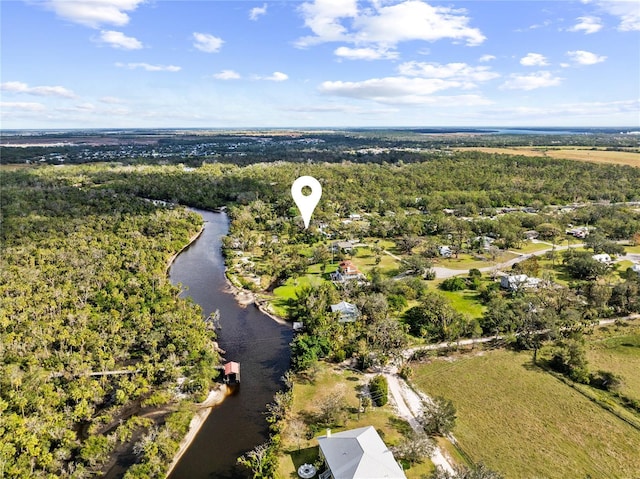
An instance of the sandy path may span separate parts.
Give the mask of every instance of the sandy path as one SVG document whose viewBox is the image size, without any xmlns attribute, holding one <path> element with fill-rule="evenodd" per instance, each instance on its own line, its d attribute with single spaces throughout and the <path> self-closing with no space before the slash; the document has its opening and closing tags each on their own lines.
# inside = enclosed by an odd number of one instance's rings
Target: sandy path
<svg viewBox="0 0 640 479">
<path fill-rule="evenodd" d="M 422 404 L 423 400 L 430 400 L 427 398 L 422 398 L 405 383 L 397 374 L 391 373 L 385 373 L 389 387 L 389 391 L 398 411 L 399 416 L 408 421 L 414 431 L 423 432 L 422 425 L 418 419 L 422 413 Z M 441 468 L 449 473 L 454 474 L 454 470 L 450 462 L 439 447 L 436 444 L 430 456 L 430 458 L 434 465 Z"/>
</svg>

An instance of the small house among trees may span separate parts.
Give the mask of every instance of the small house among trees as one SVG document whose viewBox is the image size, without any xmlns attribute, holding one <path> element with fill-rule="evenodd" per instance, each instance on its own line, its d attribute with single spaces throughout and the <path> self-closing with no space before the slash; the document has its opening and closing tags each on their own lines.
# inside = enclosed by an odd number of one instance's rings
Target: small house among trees
<svg viewBox="0 0 640 479">
<path fill-rule="evenodd" d="M 539 278 L 530 277 L 525 274 L 520 274 L 516 275 L 506 275 L 501 277 L 500 284 L 501 287 L 509 291 L 518 291 L 527 288 L 536 288 L 540 285 L 541 281 Z"/>
<path fill-rule="evenodd" d="M 355 322 L 360 316 L 360 312 L 356 305 L 343 301 L 336 304 L 332 304 L 330 307 L 332 313 L 338 313 L 338 322 L 342 323 L 349 322 Z"/>
</svg>

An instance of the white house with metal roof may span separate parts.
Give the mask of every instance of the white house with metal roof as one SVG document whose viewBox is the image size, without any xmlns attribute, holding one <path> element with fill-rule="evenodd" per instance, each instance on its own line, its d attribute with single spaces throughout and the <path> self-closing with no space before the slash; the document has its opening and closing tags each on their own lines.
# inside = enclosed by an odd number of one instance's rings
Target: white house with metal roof
<svg viewBox="0 0 640 479">
<path fill-rule="evenodd" d="M 406 479 L 406 476 L 391 452 L 380 437 L 374 427 L 369 426 L 333 434 L 328 429 L 326 435 L 317 438 L 320 448 L 321 456 L 326 464 L 326 470 L 319 475 L 319 479 Z"/>
<path fill-rule="evenodd" d="M 360 312 L 356 305 L 343 301 L 336 304 L 331 305 L 330 308 L 332 313 L 338 313 L 338 322 L 342 323 L 347 322 L 353 322 L 357 320 L 360 316 Z"/>
</svg>

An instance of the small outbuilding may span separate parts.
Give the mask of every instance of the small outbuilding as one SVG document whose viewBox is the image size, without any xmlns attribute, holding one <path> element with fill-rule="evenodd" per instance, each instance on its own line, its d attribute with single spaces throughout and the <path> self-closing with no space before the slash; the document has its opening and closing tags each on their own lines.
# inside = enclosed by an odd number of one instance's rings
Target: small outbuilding
<svg viewBox="0 0 640 479">
<path fill-rule="evenodd" d="M 224 365 L 224 382 L 230 385 L 239 384 L 240 382 L 240 364 L 236 362 L 231 361 Z"/>
</svg>

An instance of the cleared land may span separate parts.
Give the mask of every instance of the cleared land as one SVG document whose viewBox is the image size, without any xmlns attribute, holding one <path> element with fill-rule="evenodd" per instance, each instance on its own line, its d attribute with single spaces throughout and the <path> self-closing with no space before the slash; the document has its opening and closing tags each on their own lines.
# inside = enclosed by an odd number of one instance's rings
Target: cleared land
<svg viewBox="0 0 640 479">
<path fill-rule="evenodd" d="M 615 325 L 600 329 L 598 333 L 599 338 L 589 344 L 587 351 L 587 358 L 590 370 L 594 371 L 601 370 L 613 372 L 622 378 L 622 384 L 620 392 L 625 395 L 640 401 L 640 322 L 636 320 L 633 325 L 619 326 Z"/>
<path fill-rule="evenodd" d="M 553 148 L 539 147 L 535 148 L 523 147 L 502 148 L 488 147 L 462 147 L 456 149 L 462 151 L 480 151 L 488 153 L 492 153 L 538 157 L 543 157 L 593 162 L 598 163 L 619 164 L 640 167 L 640 153 L 629 151 L 609 151 L 600 149 L 574 148 Z"/>
<path fill-rule="evenodd" d="M 531 365 L 531 354 L 499 350 L 476 356 L 434 361 L 416 366 L 414 381 L 417 387 L 432 396 L 440 395 L 452 400 L 458 411 L 458 418 L 454 433 L 464 451 L 475 461 L 481 461 L 510 478 L 581 478 L 587 477 L 634 478 L 640 470 L 640 431 L 615 417 L 551 375 Z"/>
</svg>

